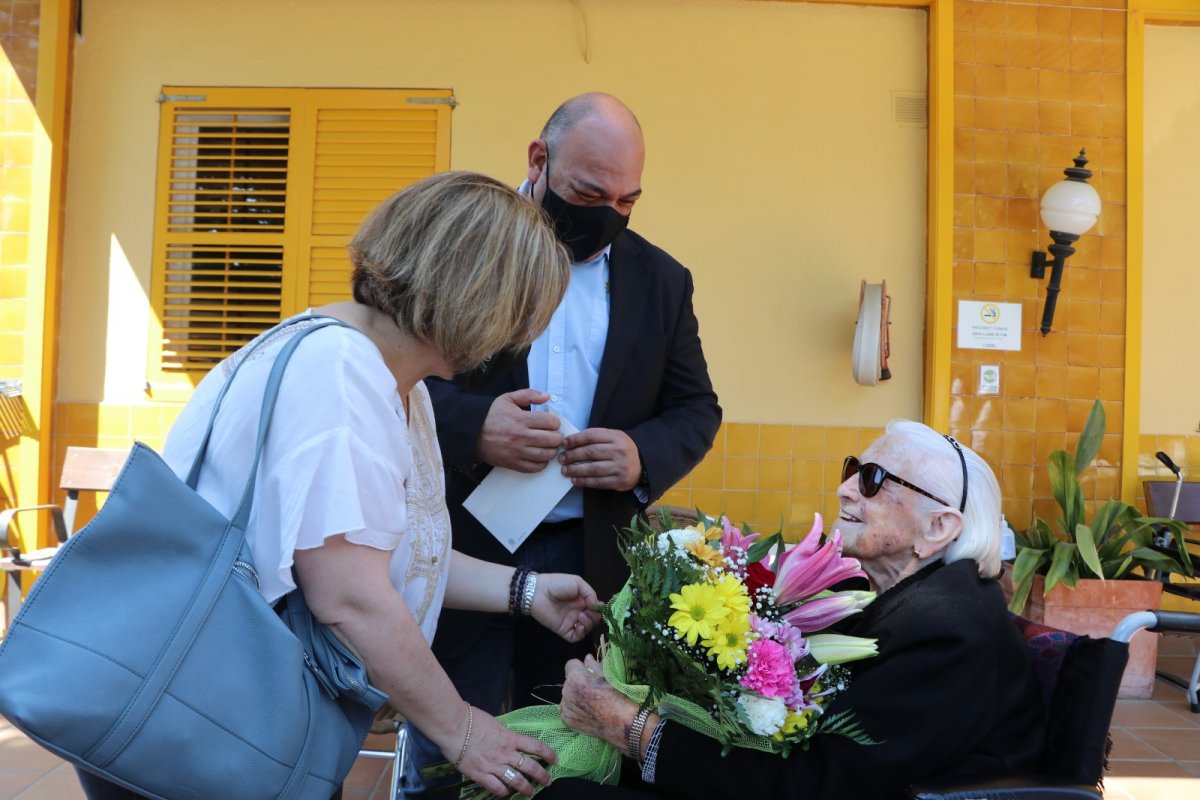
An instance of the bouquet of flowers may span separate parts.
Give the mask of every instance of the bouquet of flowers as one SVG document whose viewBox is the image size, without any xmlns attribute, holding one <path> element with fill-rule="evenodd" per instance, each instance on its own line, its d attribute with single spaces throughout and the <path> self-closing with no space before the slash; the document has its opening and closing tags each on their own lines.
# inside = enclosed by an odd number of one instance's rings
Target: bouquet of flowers
<svg viewBox="0 0 1200 800">
<path fill-rule="evenodd" d="M 601 657 L 607 682 L 642 706 L 653 705 L 666 718 L 720 741 L 725 748 L 746 747 L 786 756 L 795 747 L 805 748 L 816 734 L 838 734 L 872 744 L 849 712 L 826 714 L 826 708 L 850 680 L 842 663 L 876 655 L 875 640 L 816 632 L 862 609 L 875 598 L 871 591 L 831 591 L 831 587 L 848 578 L 864 575 L 857 559 L 842 557 L 840 531 L 823 539 L 820 514 L 805 539 L 787 548 L 779 532 L 767 537 L 700 514 L 698 525 L 676 530 L 665 512 L 656 527 L 635 519 L 621 548 L 631 571 L 629 582 L 603 609 L 608 635 Z M 560 761 L 549 769 L 552 778 L 585 777 L 604 783 L 616 783 L 621 754 L 605 741 L 575 732 L 562 723 L 555 705 L 522 708 L 499 718 L 508 728 L 542 739 L 557 751 Z M 464 792 L 464 797 L 487 796 L 478 786 Z"/>
</svg>

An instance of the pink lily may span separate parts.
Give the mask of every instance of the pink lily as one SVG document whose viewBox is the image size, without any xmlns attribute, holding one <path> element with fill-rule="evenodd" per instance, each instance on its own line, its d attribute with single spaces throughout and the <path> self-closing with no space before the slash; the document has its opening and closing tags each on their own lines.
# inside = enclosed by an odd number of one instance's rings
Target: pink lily
<svg viewBox="0 0 1200 800">
<path fill-rule="evenodd" d="M 839 582 L 852 577 L 865 577 L 858 560 L 841 556 L 841 533 L 836 529 L 824 544 L 820 544 L 820 533 L 823 525 L 819 514 L 808 536 L 802 542 L 786 551 L 778 560 L 774 587 L 777 604 L 784 605 L 798 603 Z"/>
<path fill-rule="evenodd" d="M 784 615 L 785 620 L 805 633 L 818 631 L 861 610 L 876 597 L 872 592 L 846 591 L 835 593 L 806 602 Z"/>
<path fill-rule="evenodd" d="M 748 551 L 751 544 L 761 535 L 755 532 L 744 536 L 739 528 L 734 527 L 727 517 L 722 516 L 720 520 L 723 527 L 723 533 L 721 537 L 722 552 L 729 553 L 732 547 L 740 548 L 744 554 Z"/>
</svg>

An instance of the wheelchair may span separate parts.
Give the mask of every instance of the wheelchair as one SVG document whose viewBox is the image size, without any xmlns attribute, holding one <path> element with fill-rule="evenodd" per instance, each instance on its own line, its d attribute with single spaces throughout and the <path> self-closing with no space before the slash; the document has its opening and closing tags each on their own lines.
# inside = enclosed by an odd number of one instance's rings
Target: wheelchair
<svg viewBox="0 0 1200 800">
<path fill-rule="evenodd" d="M 1139 630 L 1164 633 L 1200 633 L 1200 614 L 1163 611 L 1142 611 L 1123 618 L 1109 638 L 1094 639 L 1050 628 L 1018 617 L 1014 618 L 1032 655 L 1045 702 L 1046 743 L 1039 774 L 1012 776 L 997 781 L 973 785 L 939 785 L 935 780 L 926 785 L 909 787 L 909 800 L 1016 800 L 1021 797 L 1054 800 L 1073 798 L 1103 798 L 1102 781 L 1111 744 L 1109 732 L 1121 677 L 1128 659 L 1128 641 Z"/>
</svg>

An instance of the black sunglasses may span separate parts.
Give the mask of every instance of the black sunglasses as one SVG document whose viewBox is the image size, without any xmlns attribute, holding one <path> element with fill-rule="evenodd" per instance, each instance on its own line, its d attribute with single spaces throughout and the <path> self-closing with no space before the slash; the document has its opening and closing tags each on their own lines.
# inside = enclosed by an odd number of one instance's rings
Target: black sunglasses
<svg viewBox="0 0 1200 800">
<path fill-rule="evenodd" d="M 859 477 L 859 493 L 868 498 L 874 497 L 879 491 L 884 481 L 891 480 L 943 505 L 953 507 L 949 503 L 921 488 L 898 477 L 879 465 L 871 462 L 861 464 L 855 456 L 848 456 L 844 461 L 842 473 L 842 483 L 857 473 Z M 964 454 L 960 445 L 951 436 L 943 435 L 946 440 L 953 446 L 959 457 L 963 473 L 963 496 L 959 508 L 960 512 L 964 511 L 967 497 L 968 477 Z"/>
</svg>

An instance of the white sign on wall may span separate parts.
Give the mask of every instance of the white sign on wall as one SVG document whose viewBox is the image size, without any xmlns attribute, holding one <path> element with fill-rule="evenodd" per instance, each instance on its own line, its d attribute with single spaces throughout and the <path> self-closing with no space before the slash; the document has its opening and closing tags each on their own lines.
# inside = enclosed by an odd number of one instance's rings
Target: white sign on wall
<svg viewBox="0 0 1200 800">
<path fill-rule="evenodd" d="M 964 349 L 982 349 L 1019 351 L 1021 347 L 1021 319 L 1022 305 L 1014 303 L 980 302 L 960 300 L 959 305 L 957 347 Z"/>
</svg>

